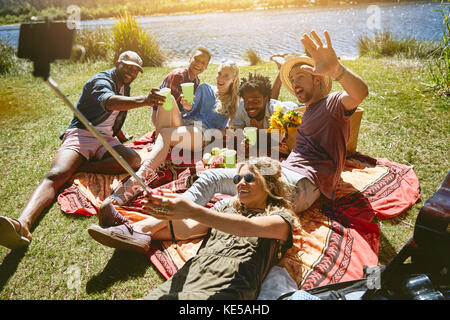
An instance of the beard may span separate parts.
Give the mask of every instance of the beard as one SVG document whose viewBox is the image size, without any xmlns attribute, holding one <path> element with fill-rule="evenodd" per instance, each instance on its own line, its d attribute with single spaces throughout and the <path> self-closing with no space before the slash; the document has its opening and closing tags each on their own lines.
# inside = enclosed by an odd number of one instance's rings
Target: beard
<svg viewBox="0 0 450 320">
<path fill-rule="evenodd" d="M 258 121 L 262 120 L 264 118 L 265 114 L 265 108 L 262 108 L 259 113 L 254 116 L 252 116 L 248 115 L 248 112 L 247 114 L 249 117 L 250 119 L 254 119 Z"/>
<path fill-rule="evenodd" d="M 117 77 L 122 84 L 129 84 L 135 79 L 131 77 L 122 72 L 121 74 L 121 72 L 117 72 Z"/>
<path fill-rule="evenodd" d="M 299 102 L 303 103 L 307 102 L 311 100 L 313 95 L 312 92 L 313 91 L 302 91 L 300 94 L 296 95 L 297 98 Z"/>
</svg>

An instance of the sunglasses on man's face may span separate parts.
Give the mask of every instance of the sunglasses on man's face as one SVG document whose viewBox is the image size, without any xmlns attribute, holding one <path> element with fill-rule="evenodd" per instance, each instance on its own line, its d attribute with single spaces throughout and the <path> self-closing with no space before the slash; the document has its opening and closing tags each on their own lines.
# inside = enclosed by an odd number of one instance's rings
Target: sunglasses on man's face
<svg viewBox="0 0 450 320">
<path fill-rule="evenodd" d="M 235 175 L 233 179 L 234 184 L 238 184 L 242 179 L 243 178 L 245 179 L 243 180 L 247 183 L 250 183 L 254 181 L 255 177 L 252 173 L 247 173 L 249 174 L 244 175 L 244 177 L 240 176 L 242 175 Z"/>
</svg>

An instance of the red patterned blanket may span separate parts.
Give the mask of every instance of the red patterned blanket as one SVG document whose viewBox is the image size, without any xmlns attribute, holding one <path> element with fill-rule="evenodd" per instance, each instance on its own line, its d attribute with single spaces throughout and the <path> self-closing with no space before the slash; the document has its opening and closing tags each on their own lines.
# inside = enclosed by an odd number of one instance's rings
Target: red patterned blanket
<svg viewBox="0 0 450 320">
<path fill-rule="evenodd" d="M 411 167 L 392 162 L 387 159 L 376 159 L 357 153 L 347 159 L 340 183 L 337 188 L 337 199 L 333 201 L 321 198 L 309 209 L 297 218 L 294 228 L 294 244 L 279 265 L 285 267 L 301 289 L 308 289 L 327 284 L 352 280 L 362 278 L 363 266 L 375 266 L 378 262 L 379 228 L 373 218 L 386 219 L 397 215 L 411 207 L 419 197 L 419 182 Z M 70 214 L 96 215 L 102 200 L 109 195 L 126 176 L 78 173 L 57 198 L 63 212 Z M 154 242 L 148 255 L 151 261 L 163 276 L 168 280 L 195 253 L 201 244 L 202 239 L 174 243 L 170 241 Z M 176 165 L 169 159 L 159 168 L 158 174 L 148 185 L 153 188 L 164 187 L 181 193 L 186 191 L 205 168 L 201 161 L 195 163 Z M 141 209 L 141 196 L 126 207 L 116 207 L 122 214 L 135 221 L 147 218 Z M 145 158 L 153 142 L 151 133 L 134 142 L 131 146 Z M 216 194 L 207 206 L 211 206 L 217 201 L 230 195 Z"/>
</svg>

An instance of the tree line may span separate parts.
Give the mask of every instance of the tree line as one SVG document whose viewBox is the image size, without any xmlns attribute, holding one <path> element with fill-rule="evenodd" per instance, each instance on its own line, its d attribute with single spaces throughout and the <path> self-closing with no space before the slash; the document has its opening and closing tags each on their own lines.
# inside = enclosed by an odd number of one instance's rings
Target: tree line
<svg viewBox="0 0 450 320">
<path fill-rule="evenodd" d="M 383 0 L 379 1 L 367 0 L 255 0 L 156 0 L 99 0 L 95 1 L 89 0 L 0 0 L 0 16 L 18 16 L 47 15 L 60 16 L 66 14 L 65 9 L 71 5 L 78 5 L 81 9 L 81 18 L 86 19 L 104 17 L 117 16 L 124 10 L 131 14 L 138 15 L 165 14 L 181 12 L 198 12 L 216 10 L 252 9 L 258 7 L 270 8 L 273 7 L 298 7 L 309 6 L 338 5 L 344 2 L 348 4 L 354 4 L 382 2 L 406 2 L 414 0 Z"/>
</svg>

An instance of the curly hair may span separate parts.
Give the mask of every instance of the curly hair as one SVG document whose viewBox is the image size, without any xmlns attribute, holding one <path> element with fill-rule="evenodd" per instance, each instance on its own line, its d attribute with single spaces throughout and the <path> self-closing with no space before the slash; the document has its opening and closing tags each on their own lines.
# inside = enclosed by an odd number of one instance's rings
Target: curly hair
<svg viewBox="0 0 450 320">
<path fill-rule="evenodd" d="M 272 92 L 272 88 L 270 78 L 259 74 L 253 74 L 249 73 L 248 79 L 242 77 L 242 81 L 240 85 L 239 92 L 240 97 L 243 97 L 246 92 L 252 90 L 256 90 L 260 92 L 264 97 L 271 97 Z"/>
<path fill-rule="evenodd" d="M 268 194 L 266 211 L 268 212 L 275 208 L 284 208 L 290 211 L 292 210 L 292 203 L 291 201 L 294 190 L 282 177 L 281 172 L 282 168 L 280 162 L 269 157 L 258 157 L 256 158 L 251 158 L 245 162 L 239 163 L 236 169 L 238 173 L 244 165 L 259 178 L 262 182 L 265 190 Z M 234 207 L 239 210 L 241 206 L 240 202 L 236 199 Z M 272 189 L 269 188 L 269 183 L 272 187 Z"/>
</svg>

